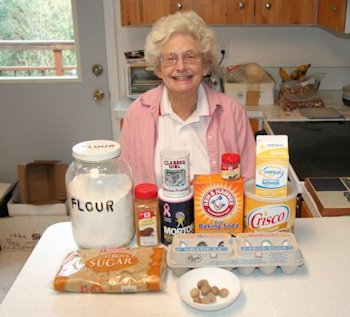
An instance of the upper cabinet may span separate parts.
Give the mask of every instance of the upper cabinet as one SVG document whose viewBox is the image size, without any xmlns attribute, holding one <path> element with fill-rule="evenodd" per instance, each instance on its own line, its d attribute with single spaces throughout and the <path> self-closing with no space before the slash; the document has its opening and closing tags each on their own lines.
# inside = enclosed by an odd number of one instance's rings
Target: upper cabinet
<svg viewBox="0 0 350 317">
<path fill-rule="evenodd" d="M 193 9 L 209 24 L 254 24 L 254 0 L 222 0 L 218 1 L 200 0 L 193 0 Z"/>
<path fill-rule="evenodd" d="M 315 0 L 255 0 L 255 23 L 261 25 L 315 25 Z"/>
<path fill-rule="evenodd" d="M 317 24 L 318 26 L 323 27 L 339 32 L 344 32 L 345 28 L 345 23 L 347 0 L 318 0 Z"/>
<path fill-rule="evenodd" d="M 120 0 L 121 18 L 122 26 L 140 25 L 151 25 L 162 16 L 166 16 L 174 13 L 178 11 L 183 11 L 192 9 L 192 0 L 183 0 L 179 1 L 169 0 Z"/>
<path fill-rule="evenodd" d="M 180 0 L 176 1 L 170 0 L 120 0 L 122 23 L 123 26 L 134 25 L 150 25 L 160 17 L 180 11 L 195 10 L 208 24 L 215 25 L 291 25 L 295 24 L 306 25 L 313 25 L 315 21 L 315 0 L 230 0 Z"/>
</svg>

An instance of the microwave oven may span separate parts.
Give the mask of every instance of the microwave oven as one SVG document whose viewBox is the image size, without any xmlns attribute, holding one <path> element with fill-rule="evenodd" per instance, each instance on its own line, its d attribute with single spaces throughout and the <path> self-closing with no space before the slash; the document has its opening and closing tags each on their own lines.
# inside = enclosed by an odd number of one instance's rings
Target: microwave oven
<svg viewBox="0 0 350 317">
<path fill-rule="evenodd" d="M 161 84 L 162 80 L 154 73 L 154 69 L 149 67 L 142 63 L 137 63 L 133 64 L 128 64 L 126 68 L 126 76 L 127 98 L 135 99 L 148 90 L 154 88 L 160 84 Z"/>
</svg>

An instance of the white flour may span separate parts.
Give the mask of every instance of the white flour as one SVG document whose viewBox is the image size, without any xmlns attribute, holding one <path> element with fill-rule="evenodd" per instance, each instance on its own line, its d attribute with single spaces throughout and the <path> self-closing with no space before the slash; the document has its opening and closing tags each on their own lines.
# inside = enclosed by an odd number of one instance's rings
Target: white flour
<svg viewBox="0 0 350 317">
<path fill-rule="evenodd" d="M 74 238 L 76 242 L 80 247 L 89 248 L 94 248 L 120 246 L 124 245 L 130 242 L 135 232 L 134 225 L 134 220 L 132 190 L 132 184 L 130 178 L 125 174 L 100 174 L 90 171 L 90 174 L 83 174 L 75 176 L 71 182 L 67 185 L 68 193 L 68 200 L 71 217 Z"/>
</svg>

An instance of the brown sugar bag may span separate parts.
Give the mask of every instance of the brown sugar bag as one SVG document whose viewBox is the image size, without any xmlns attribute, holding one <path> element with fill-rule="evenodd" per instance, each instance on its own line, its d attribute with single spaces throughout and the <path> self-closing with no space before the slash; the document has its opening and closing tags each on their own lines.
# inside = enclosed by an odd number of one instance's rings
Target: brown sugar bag
<svg viewBox="0 0 350 317">
<path fill-rule="evenodd" d="M 53 282 L 53 286 L 56 291 L 65 292 L 96 293 L 113 293 L 136 292 L 159 291 L 165 289 L 166 259 L 166 250 L 161 247 L 124 247 L 122 248 L 88 249 L 76 250 L 69 253 L 66 257 L 59 271 L 55 277 Z"/>
</svg>

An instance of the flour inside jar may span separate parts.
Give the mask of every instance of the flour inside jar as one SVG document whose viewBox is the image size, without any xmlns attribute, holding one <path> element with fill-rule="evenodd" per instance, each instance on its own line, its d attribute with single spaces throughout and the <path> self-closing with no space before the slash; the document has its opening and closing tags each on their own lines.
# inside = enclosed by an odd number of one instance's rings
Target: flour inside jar
<svg viewBox="0 0 350 317">
<path fill-rule="evenodd" d="M 96 169 L 91 169 L 89 173 L 76 175 L 68 184 L 67 188 L 68 196 L 68 200 L 72 223 L 73 235 L 78 245 L 85 248 L 93 248 L 119 246 L 129 243 L 134 234 L 134 221 L 132 191 L 132 183 L 128 175 L 124 174 L 105 174 L 101 173 Z"/>
</svg>

